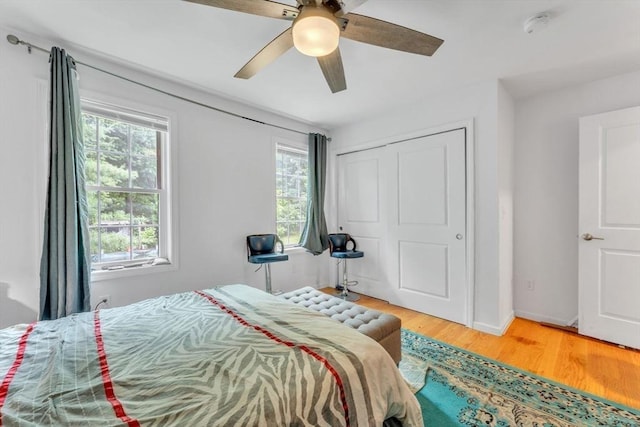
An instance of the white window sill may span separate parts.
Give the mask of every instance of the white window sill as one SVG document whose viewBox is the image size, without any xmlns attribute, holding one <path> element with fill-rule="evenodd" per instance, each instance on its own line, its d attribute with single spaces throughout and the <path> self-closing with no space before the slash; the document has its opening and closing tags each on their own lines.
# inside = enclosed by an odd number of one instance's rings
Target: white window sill
<svg viewBox="0 0 640 427">
<path fill-rule="evenodd" d="M 306 249 L 301 246 L 293 246 L 291 247 L 286 247 L 284 248 L 284 252 L 288 254 L 294 255 L 299 253 L 303 253 L 307 252 Z"/>
<path fill-rule="evenodd" d="M 166 264 L 158 265 L 144 264 L 144 265 L 132 267 L 109 270 L 96 270 L 91 272 L 91 282 L 97 282 L 107 280 L 117 279 L 127 277 L 132 277 L 160 273 L 177 270 L 177 265 L 173 264 Z"/>
</svg>

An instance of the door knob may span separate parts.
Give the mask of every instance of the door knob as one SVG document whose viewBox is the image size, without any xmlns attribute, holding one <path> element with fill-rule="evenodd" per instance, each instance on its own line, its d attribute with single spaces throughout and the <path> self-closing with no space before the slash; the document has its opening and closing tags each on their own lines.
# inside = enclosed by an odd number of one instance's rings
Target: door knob
<svg viewBox="0 0 640 427">
<path fill-rule="evenodd" d="M 595 240 L 604 240 L 604 238 L 600 237 L 596 237 L 590 234 L 590 233 L 586 233 L 581 236 L 584 240 L 588 241 Z"/>
</svg>

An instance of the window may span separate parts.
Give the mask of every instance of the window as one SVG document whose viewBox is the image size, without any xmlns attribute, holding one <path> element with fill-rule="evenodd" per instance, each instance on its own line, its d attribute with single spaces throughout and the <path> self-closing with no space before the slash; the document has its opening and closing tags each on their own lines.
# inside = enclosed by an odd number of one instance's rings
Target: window
<svg viewBox="0 0 640 427">
<path fill-rule="evenodd" d="M 148 264 L 157 258 L 168 258 L 168 197 L 165 182 L 165 163 L 168 127 L 168 119 L 109 105 L 82 100 L 82 121 L 86 160 L 86 185 L 89 213 L 89 224 L 92 270 L 111 270 Z"/>
<path fill-rule="evenodd" d="M 306 221 L 307 203 L 307 186 L 308 154 L 306 148 L 299 147 L 277 143 L 276 148 L 276 227 L 277 233 L 286 247 L 297 246 Z"/>
</svg>

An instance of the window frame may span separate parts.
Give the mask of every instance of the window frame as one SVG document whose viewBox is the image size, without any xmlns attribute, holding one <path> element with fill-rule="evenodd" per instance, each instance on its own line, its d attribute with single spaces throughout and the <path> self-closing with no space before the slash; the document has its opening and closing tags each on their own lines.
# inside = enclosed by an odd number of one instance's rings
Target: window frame
<svg viewBox="0 0 640 427">
<path fill-rule="evenodd" d="M 158 257 L 166 262 L 153 264 L 147 260 L 143 261 L 129 260 L 100 263 L 103 269 L 91 270 L 91 282 L 176 270 L 178 268 L 177 245 L 177 239 L 175 235 L 177 228 L 177 216 L 173 207 L 176 206 L 173 188 L 177 188 L 174 182 L 176 175 L 176 113 L 146 105 L 119 99 L 115 99 L 99 94 L 82 92 L 81 97 L 81 114 L 86 113 L 92 114 L 101 108 L 105 111 L 111 111 L 116 114 L 103 114 L 110 119 L 121 120 L 116 117 L 117 112 L 132 115 L 139 115 L 150 120 L 151 128 L 154 119 L 165 120 L 167 129 L 164 136 L 160 138 L 159 147 L 161 158 L 158 164 L 158 180 L 161 184 L 161 188 L 157 190 L 158 197 Z M 99 187 L 87 185 L 87 188 L 99 188 Z M 108 190 L 112 187 L 104 187 Z M 91 107 L 86 109 L 87 104 Z"/>
<path fill-rule="evenodd" d="M 307 169 L 308 167 L 308 143 L 306 140 L 302 141 L 296 141 L 288 139 L 278 138 L 274 138 L 273 151 L 274 155 L 273 162 L 274 171 L 273 175 L 274 183 L 274 223 L 275 231 L 277 234 L 278 224 L 278 215 L 277 208 L 278 210 L 277 181 L 277 163 L 278 147 L 283 146 L 295 151 L 305 152 L 307 156 Z M 303 249 L 297 241 L 295 244 L 284 245 L 285 251 L 290 251 L 301 250 Z M 305 220 L 302 224 L 301 231 L 302 232 L 306 223 L 306 211 L 305 214 Z M 307 195 L 307 205 L 308 203 L 308 193 Z"/>
</svg>

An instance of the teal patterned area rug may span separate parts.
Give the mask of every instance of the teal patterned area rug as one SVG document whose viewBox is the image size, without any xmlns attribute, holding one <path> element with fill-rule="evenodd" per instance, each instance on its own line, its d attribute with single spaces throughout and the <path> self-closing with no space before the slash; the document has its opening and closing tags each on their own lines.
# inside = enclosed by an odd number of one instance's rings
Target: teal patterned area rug
<svg viewBox="0 0 640 427">
<path fill-rule="evenodd" d="M 403 329 L 402 334 L 402 345 L 403 359 L 400 364 L 400 369 L 408 383 L 418 390 L 416 396 L 422 408 L 425 425 L 441 427 L 454 426 L 513 426 L 550 427 L 593 426 L 640 427 L 640 411 L 613 403 L 508 366 L 492 360 Z"/>
</svg>

